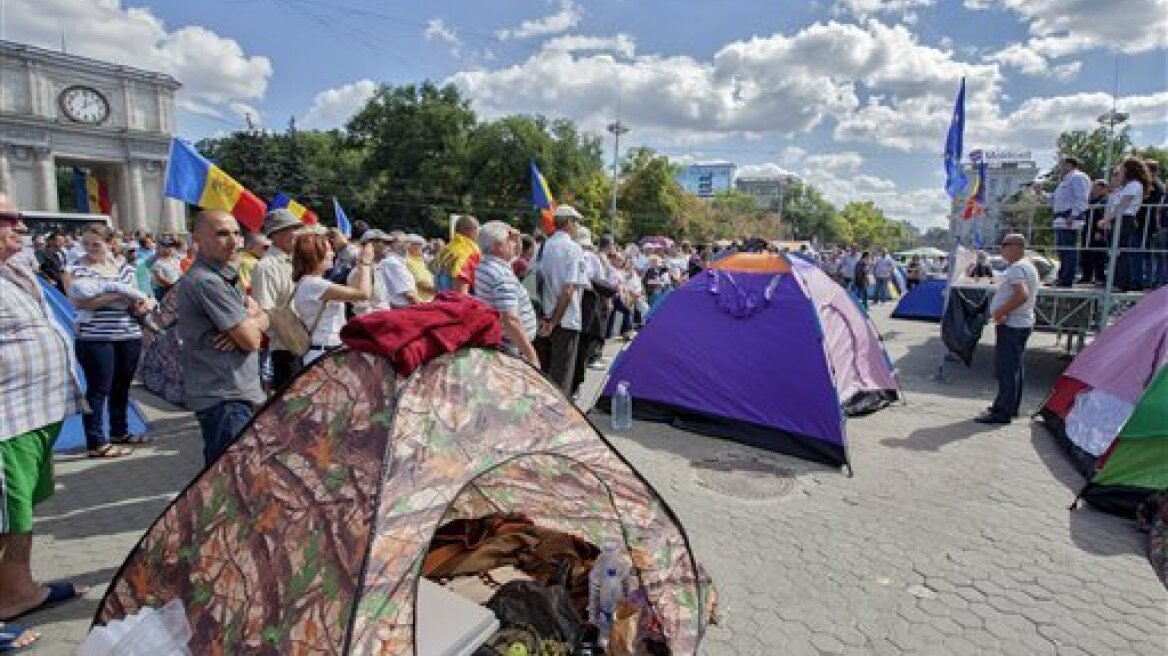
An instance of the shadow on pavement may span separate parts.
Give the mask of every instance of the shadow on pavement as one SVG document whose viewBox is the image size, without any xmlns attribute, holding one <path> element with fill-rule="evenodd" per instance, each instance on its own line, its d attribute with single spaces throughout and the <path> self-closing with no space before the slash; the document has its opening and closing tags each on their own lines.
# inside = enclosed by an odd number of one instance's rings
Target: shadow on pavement
<svg viewBox="0 0 1168 656">
<path fill-rule="evenodd" d="M 1053 478 L 1057 480 L 1066 487 L 1070 494 L 1068 502 L 1082 489 L 1086 482 L 1082 474 L 1076 470 L 1068 454 L 1056 443 L 1055 439 L 1040 421 L 1033 421 L 1031 432 L 1031 443 L 1036 453 Z"/>
<path fill-rule="evenodd" d="M 937 452 L 947 445 L 991 430 L 995 427 L 976 423 L 970 419 L 939 426 L 921 428 L 902 438 L 885 438 L 880 440 L 881 444 L 889 447 L 906 449 L 925 452 L 930 451 Z"/>
<path fill-rule="evenodd" d="M 174 495 L 185 487 L 201 468 L 203 448 L 197 438 L 191 439 L 191 418 L 175 418 L 155 422 L 151 435 L 156 439 L 147 446 L 138 448 L 133 455 L 114 459 L 88 459 L 84 453 L 58 456 L 56 462 L 74 465 L 71 471 L 58 472 L 55 478 L 60 487 L 52 498 L 37 509 L 36 532 L 62 539 L 74 540 L 100 535 L 142 531 L 153 521 Z"/>
</svg>

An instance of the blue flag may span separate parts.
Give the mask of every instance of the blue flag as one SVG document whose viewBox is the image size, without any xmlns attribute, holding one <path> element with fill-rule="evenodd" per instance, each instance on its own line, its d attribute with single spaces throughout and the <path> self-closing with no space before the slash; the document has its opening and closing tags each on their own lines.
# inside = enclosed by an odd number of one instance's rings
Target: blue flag
<svg viewBox="0 0 1168 656">
<path fill-rule="evenodd" d="M 352 227 L 350 222 L 339 202 L 334 196 L 333 199 L 334 211 L 338 230 L 346 237 L 351 237 Z"/>
<path fill-rule="evenodd" d="M 944 161 L 946 176 L 945 189 L 950 198 L 954 198 L 965 189 L 967 181 L 961 166 L 961 161 L 963 149 L 963 137 L 965 122 L 965 79 L 962 78 L 945 144 Z"/>
</svg>

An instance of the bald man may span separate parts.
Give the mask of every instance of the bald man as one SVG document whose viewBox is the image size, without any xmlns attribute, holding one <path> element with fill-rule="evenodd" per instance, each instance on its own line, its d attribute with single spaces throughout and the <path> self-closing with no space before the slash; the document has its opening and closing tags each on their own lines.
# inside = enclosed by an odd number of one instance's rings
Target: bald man
<svg viewBox="0 0 1168 656">
<path fill-rule="evenodd" d="M 249 422 L 255 407 L 265 399 L 261 384 L 258 351 L 268 324 L 268 316 L 253 300 L 243 294 L 238 283 L 237 259 L 243 244 L 240 229 L 235 218 L 225 212 L 203 211 L 195 219 L 193 235 L 199 251 L 190 269 L 179 282 L 177 296 L 187 406 L 195 412 L 202 431 L 205 463 L 209 464 L 217 459 Z"/>
</svg>

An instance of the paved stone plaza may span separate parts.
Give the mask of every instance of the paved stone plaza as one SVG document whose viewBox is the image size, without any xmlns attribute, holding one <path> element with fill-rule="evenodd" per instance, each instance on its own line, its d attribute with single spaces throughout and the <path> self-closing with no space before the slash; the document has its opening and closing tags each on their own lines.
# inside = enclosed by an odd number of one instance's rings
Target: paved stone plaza
<svg viewBox="0 0 1168 656">
<path fill-rule="evenodd" d="M 898 369 L 908 402 L 849 423 L 853 477 L 826 467 L 644 423 L 614 442 L 659 490 L 685 523 L 691 541 L 720 588 L 724 621 L 708 633 L 701 652 L 713 656 L 733 654 L 1168 654 L 1168 595 L 1143 556 L 1144 540 L 1127 521 L 1087 509 L 1066 511 L 1081 481 L 1041 426 L 1021 419 L 1006 427 L 988 428 L 970 421 L 993 397 L 991 330 L 972 370 L 947 363 L 948 384 L 931 381 L 941 355 L 937 325 L 890 320 L 886 305 L 872 311 Z M 66 455 L 59 460 L 57 496 L 39 508 L 34 571 L 45 579 L 71 579 L 94 587 L 89 598 L 27 619 L 46 635 L 36 654 L 68 654 L 82 639 L 103 590 L 143 530 L 199 468 L 202 448 L 191 416 L 140 395 L 154 423 L 156 442 L 128 459 L 99 462 Z M 1050 336 L 1038 335 L 1031 342 L 1026 410 L 1035 409 L 1065 363 Z"/>
</svg>

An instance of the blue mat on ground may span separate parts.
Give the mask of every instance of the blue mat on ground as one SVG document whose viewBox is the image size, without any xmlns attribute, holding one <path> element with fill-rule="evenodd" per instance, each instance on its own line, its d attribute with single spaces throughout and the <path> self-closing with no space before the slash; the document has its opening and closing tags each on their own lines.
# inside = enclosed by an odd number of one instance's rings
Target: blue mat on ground
<svg viewBox="0 0 1168 656">
<path fill-rule="evenodd" d="M 70 301 L 56 288 L 42 279 L 38 278 L 45 296 L 56 319 L 69 339 L 69 347 L 73 349 L 73 329 L 74 309 Z M 66 419 L 54 447 L 54 451 L 64 451 L 82 448 L 86 445 L 81 415 L 77 414 Z M 135 402 L 131 400 L 128 409 L 127 418 L 130 435 L 141 435 L 146 433 L 148 428 L 144 416 Z M 76 370 L 83 392 L 86 388 L 85 375 L 78 364 Z M 105 428 L 108 433 L 108 411 L 106 417 Z"/>
</svg>

